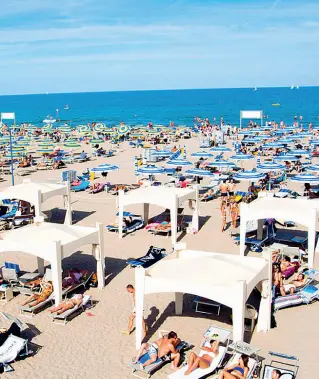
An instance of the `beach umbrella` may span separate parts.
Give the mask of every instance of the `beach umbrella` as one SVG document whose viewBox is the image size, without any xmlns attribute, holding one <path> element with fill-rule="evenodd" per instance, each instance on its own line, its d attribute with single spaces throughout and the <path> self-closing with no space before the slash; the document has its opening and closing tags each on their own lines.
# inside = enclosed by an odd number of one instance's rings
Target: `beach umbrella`
<svg viewBox="0 0 319 379">
<path fill-rule="evenodd" d="M 131 128 L 127 125 L 120 125 L 117 130 L 118 134 L 120 135 L 124 135 L 130 132 Z"/>
<path fill-rule="evenodd" d="M 211 172 L 204 169 L 196 168 L 193 169 L 187 170 L 185 171 L 185 175 L 195 176 L 200 177 L 198 176 L 205 177 L 203 176 L 209 177 L 214 175 Z"/>
<path fill-rule="evenodd" d="M 250 154 L 247 154 L 239 153 L 237 154 L 236 154 L 230 157 L 230 159 L 240 161 L 244 161 L 249 160 L 254 158 L 254 156 Z"/>
<path fill-rule="evenodd" d="M 149 175 L 164 174 L 165 172 L 165 171 L 162 167 L 158 167 L 154 165 L 147 165 L 145 166 L 141 166 L 136 172 L 137 175 Z"/>
<path fill-rule="evenodd" d="M 276 156 L 274 157 L 274 161 L 285 161 L 294 162 L 299 161 L 299 157 L 298 159 L 296 156 L 288 154 L 284 154 L 286 155 L 282 155 Z"/>
<path fill-rule="evenodd" d="M 206 166 L 208 167 L 225 168 L 232 168 L 236 167 L 235 163 L 224 160 L 217 160 L 219 161 L 214 161 L 210 163 L 210 164 Z"/>
<path fill-rule="evenodd" d="M 319 144 L 319 139 L 314 139 L 316 140 L 312 140 L 311 139 L 310 144 L 314 146 L 318 146 Z"/>
<path fill-rule="evenodd" d="M 12 154 L 12 158 L 15 159 L 17 159 L 22 158 L 25 154 L 25 152 L 14 152 L 13 150 Z M 12 153 L 8 152 L 2 156 L 4 157 L 2 158 L 9 160 L 11 160 L 11 154 Z"/>
<path fill-rule="evenodd" d="M 219 152 L 217 153 L 224 152 L 228 152 L 233 151 L 229 148 L 224 146 L 215 146 L 217 147 L 213 147 L 209 150 L 213 152 Z"/>
<path fill-rule="evenodd" d="M 278 140 L 278 142 L 284 145 L 286 145 L 292 143 L 294 143 L 292 142 L 294 141 L 289 138 L 282 138 Z"/>
<path fill-rule="evenodd" d="M 253 135 L 254 133 L 254 131 L 252 130 L 240 130 L 239 132 L 238 130 L 238 135 Z"/>
<path fill-rule="evenodd" d="M 72 132 L 72 128 L 68 126 L 63 126 L 58 128 L 60 132 L 65 133 L 70 133 Z"/>
<path fill-rule="evenodd" d="M 292 149 L 288 151 L 289 155 L 299 156 L 304 155 L 311 155 L 311 151 L 310 150 L 298 149 Z"/>
<path fill-rule="evenodd" d="M 77 129 L 79 133 L 90 133 L 92 130 L 90 126 L 88 125 L 79 125 L 75 127 L 77 128 L 75 129 Z"/>
<path fill-rule="evenodd" d="M 267 143 L 263 145 L 263 149 L 279 148 L 283 148 L 285 146 L 282 143 L 278 142 L 270 142 L 268 143 Z"/>
<path fill-rule="evenodd" d="M 193 157 L 213 157 L 213 154 L 210 153 L 205 151 L 201 151 L 193 153 L 190 155 Z"/>
<path fill-rule="evenodd" d="M 306 166 L 306 171 L 313 172 L 318 172 L 319 174 L 319 164 L 315 165 L 311 165 L 307 167 Z"/>
<path fill-rule="evenodd" d="M 49 147 L 48 148 L 44 147 L 40 148 L 39 147 L 36 151 L 43 154 L 50 154 L 54 152 L 54 149 Z"/>
<path fill-rule="evenodd" d="M 242 140 L 242 144 L 254 143 L 254 144 L 261 141 L 262 139 L 259 137 L 255 136 L 253 137 L 249 137 Z"/>
<path fill-rule="evenodd" d="M 251 170 L 247 170 L 245 171 L 239 172 L 234 175 L 233 177 L 235 180 L 242 181 L 248 181 L 253 182 L 264 178 L 265 175 L 259 172 Z"/>
<path fill-rule="evenodd" d="M 274 138 L 270 135 L 266 134 L 260 134 L 258 137 L 263 140 L 267 139 L 271 139 Z"/>
<path fill-rule="evenodd" d="M 157 150 L 153 152 L 152 151 L 152 155 L 158 157 L 170 157 L 173 153 L 171 151 L 165 150 Z"/>
<path fill-rule="evenodd" d="M 104 143 L 104 140 L 102 139 L 97 139 L 95 138 L 94 140 L 94 138 L 90 140 L 90 143 L 93 144 L 97 144 Z"/>
<path fill-rule="evenodd" d="M 26 149 L 22 146 L 13 145 L 12 148 L 12 150 L 16 152 L 20 152 L 25 150 Z"/>
<path fill-rule="evenodd" d="M 282 171 L 286 170 L 286 166 L 278 163 L 272 162 L 265 162 L 265 163 L 257 165 L 257 167 L 256 167 L 259 172 L 269 172 L 273 171 L 274 172 L 278 171 Z"/>
<path fill-rule="evenodd" d="M 103 132 L 108 129 L 106 125 L 103 123 L 98 123 L 94 126 L 94 130 L 97 132 Z"/>
<path fill-rule="evenodd" d="M 115 165 L 109 164 L 102 164 L 94 168 L 90 169 L 90 171 L 97 172 L 109 172 L 114 171 L 119 169 L 119 167 Z"/>
<path fill-rule="evenodd" d="M 301 174 L 299 174 L 291 178 L 290 180 L 296 182 L 303 183 L 318 184 L 319 182 L 319 177 L 315 175 L 311 174 L 303 173 Z"/>
<path fill-rule="evenodd" d="M 168 160 L 167 165 L 178 167 L 183 166 L 192 166 L 193 164 L 192 162 L 188 161 L 185 159 L 173 159 L 169 161 Z"/>
<path fill-rule="evenodd" d="M 68 141 L 64 143 L 64 147 L 71 148 L 72 148 L 76 149 L 81 147 L 81 144 L 77 142 L 68 142 Z"/>
</svg>

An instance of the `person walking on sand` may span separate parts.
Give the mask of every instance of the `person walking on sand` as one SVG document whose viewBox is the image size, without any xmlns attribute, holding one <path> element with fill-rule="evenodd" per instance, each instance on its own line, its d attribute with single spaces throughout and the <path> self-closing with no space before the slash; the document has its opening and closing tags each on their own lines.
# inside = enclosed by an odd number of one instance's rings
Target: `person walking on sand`
<svg viewBox="0 0 319 379">
<path fill-rule="evenodd" d="M 223 201 L 221 204 L 221 213 L 222 219 L 221 232 L 224 232 L 226 226 L 227 220 L 227 210 L 226 210 L 227 208 L 226 201 Z"/>
<path fill-rule="evenodd" d="M 122 331 L 123 334 L 130 335 L 133 330 L 133 324 L 136 317 L 136 313 L 135 294 L 135 289 L 133 285 L 132 284 L 128 284 L 126 288 L 127 292 L 131 295 L 132 306 L 132 310 L 129 317 L 128 325 L 127 330 Z M 146 325 L 144 317 L 142 320 L 143 334 L 143 338 L 145 338 L 146 334 Z"/>
</svg>

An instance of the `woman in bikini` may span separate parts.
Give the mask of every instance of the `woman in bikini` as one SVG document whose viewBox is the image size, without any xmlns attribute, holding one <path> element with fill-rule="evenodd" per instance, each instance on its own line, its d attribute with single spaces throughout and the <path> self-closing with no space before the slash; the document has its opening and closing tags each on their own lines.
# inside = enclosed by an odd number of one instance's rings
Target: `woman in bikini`
<svg viewBox="0 0 319 379">
<path fill-rule="evenodd" d="M 82 294 L 78 294 L 72 298 L 61 302 L 58 306 L 54 306 L 50 311 L 51 314 L 56 312 L 58 316 L 59 315 L 63 313 L 67 310 L 72 309 L 77 305 L 81 305 L 83 300 L 83 296 Z"/>
<path fill-rule="evenodd" d="M 249 371 L 248 363 L 249 359 L 248 355 L 242 354 L 237 364 L 235 364 L 221 371 L 221 373 L 219 377 L 219 379 L 246 379 Z"/>
<path fill-rule="evenodd" d="M 227 209 L 226 203 L 224 200 L 221 205 L 221 210 L 222 220 L 221 231 L 224 232 L 226 226 L 227 220 L 227 214 L 226 207 Z"/>
<path fill-rule="evenodd" d="M 185 372 L 184 375 L 188 375 L 192 372 L 197 368 L 205 369 L 209 367 L 210 367 L 211 364 L 214 358 L 217 356 L 218 352 L 219 341 L 213 340 L 210 341 L 210 347 L 208 347 L 204 346 L 206 340 L 205 338 L 202 342 L 200 349 L 205 352 L 205 353 L 200 356 L 196 355 L 193 351 L 190 355 L 188 361 L 188 368 Z"/>
<path fill-rule="evenodd" d="M 232 222 L 232 226 L 234 230 L 237 226 L 237 221 L 239 214 L 240 211 L 238 203 L 236 201 L 232 200 L 230 204 L 230 213 Z"/>
<path fill-rule="evenodd" d="M 53 292 L 53 286 L 51 282 L 41 282 L 40 285 L 42 292 L 39 294 L 35 294 L 31 296 L 28 300 L 23 303 L 22 302 L 22 306 L 27 305 L 27 303 L 29 307 L 32 307 L 37 305 L 43 302 L 49 298 L 49 297 Z"/>
</svg>

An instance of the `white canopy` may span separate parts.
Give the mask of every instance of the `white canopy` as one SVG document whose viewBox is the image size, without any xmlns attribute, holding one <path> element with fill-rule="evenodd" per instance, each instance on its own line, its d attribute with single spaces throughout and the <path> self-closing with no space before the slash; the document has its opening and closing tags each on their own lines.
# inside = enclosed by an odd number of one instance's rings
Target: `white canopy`
<svg viewBox="0 0 319 379">
<path fill-rule="evenodd" d="M 267 331 L 270 327 L 271 305 L 271 259 L 267 260 L 253 257 L 245 257 L 208 252 L 186 250 L 185 244 L 177 244 L 172 255 L 163 259 L 147 269 L 140 267 L 135 269 L 136 307 L 136 348 L 139 348 L 142 338 L 142 325 L 144 294 L 167 292 L 175 292 L 175 306 L 176 314 L 182 314 L 183 293 L 189 293 L 213 300 L 232 308 L 233 314 L 233 340 L 238 341 L 243 339 L 244 329 L 245 304 L 254 287 L 262 285 L 262 295 L 258 323 L 258 331 Z"/>
<path fill-rule="evenodd" d="M 72 223 L 71 197 L 70 192 L 70 187 L 68 182 L 63 183 L 51 182 L 32 182 L 28 179 L 24 179 L 22 184 L 17 185 L 9 187 L 5 190 L 1 191 L 0 196 L 3 199 L 17 199 L 26 201 L 34 205 L 35 209 L 35 216 L 41 216 L 43 215 L 41 211 L 42 203 L 52 197 L 60 195 L 64 197 L 65 202 L 66 210 L 65 224 L 71 225 Z"/>
<path fill-rule="evenodd" d="M 177 215 L 178 209 L 186 200 L 194 200 L 196 201 L 193 217 L 193 228 L 198 229 L 199 206 L 198 195 L 198 186 L 194 189 L 188 188 L 181 188 L 158 186 L 150 186 L 137 189 L 124 194 L 124 191 L 119 191 L 119 235 L 121 239 L 123 235 L 123 214 L 125 206 L 133 204 L 144 204 L 144 219 L 146 223 L 149 217 L 149 203 L 170 209 L 171 221 L 171 236 L 173 246 L 176 242 L 177 238 Z"/>
<path fill-rule="evenodd" d="M 271 197 L 261 197 L 248 204 L 242 203 L 240 209 L 241 220 L 240 227 L 240 254 L 244 256 L 245 247 L 246 225 L 247 221 L 264 219 L 269 218 L 275 218 L 293 221 L 308 228 L 308 261 L 309 267 L 313 267 L 316 233 L 316 204 L 309 201 L 294 199 L 286 199 Z"/>
<path fill-rule="evenodd" d="M 97 261 L 97 272 L 99 288 L 104 288 L 104 245 L 102 224 L 97 223 L 95 228 L 79 226 L 70 226 L 52 223 L 41 223 L 40 225 L 32 224 L 4 233 L 0 242 L 0 252 L 22 252 L 33 255 L 38 257 L 39 273 L 44 274 L 44 260 L 50 262 L 52 271 L 52 278 L 55 296 L 55 303 L 58 305 L 62 298 L 62 260 L 81 248 L 81 246 L 93 244 L 93 253 Z"/>
</svg>

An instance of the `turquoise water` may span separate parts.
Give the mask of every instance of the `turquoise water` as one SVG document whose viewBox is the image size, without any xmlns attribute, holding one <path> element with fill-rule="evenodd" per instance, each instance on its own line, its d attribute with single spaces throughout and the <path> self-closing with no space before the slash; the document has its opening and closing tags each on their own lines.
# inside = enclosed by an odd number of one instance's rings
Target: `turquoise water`
<svg viewBox="0 0 319 379">
<path fill-rule="evenodd" d="M 104 122 L 109 125 L 114 125 L 122 121 L 129 124 L 145 124 L 151 121 L 155 124 L 168 124 L 171 120 L 178 124 L 192 125 L 195 116 L 221 119 L 223 115 L 225 123 L 239 124 L 239 110 L 263 110 L 270 120 L 283 121 L 291 123 L 295 115 L 302 115 L 305 122 L 319 123 L 319 87 L 301 87 L 300 89 L 280 88 L 261 88 L 256 91 L 252 89 L 217 89 L 183 90 L 143 91 L 84 93 L 46 94 L 35 95 L 0 96 L 0 112 L 15 112 L 17 122 L 29 122 L 42 125 L 41 121 L 49 115 L 56 117 L 56 109 L 59 109 L 58 115 L 61 121 L 67 121 L 74 125 L 95 121 Z M 69 105 L 70 110 L 64 110 L 65 104 Z M 271 105 L 275 103 L 281 103 L 277 108 Z"/>
</svg>

